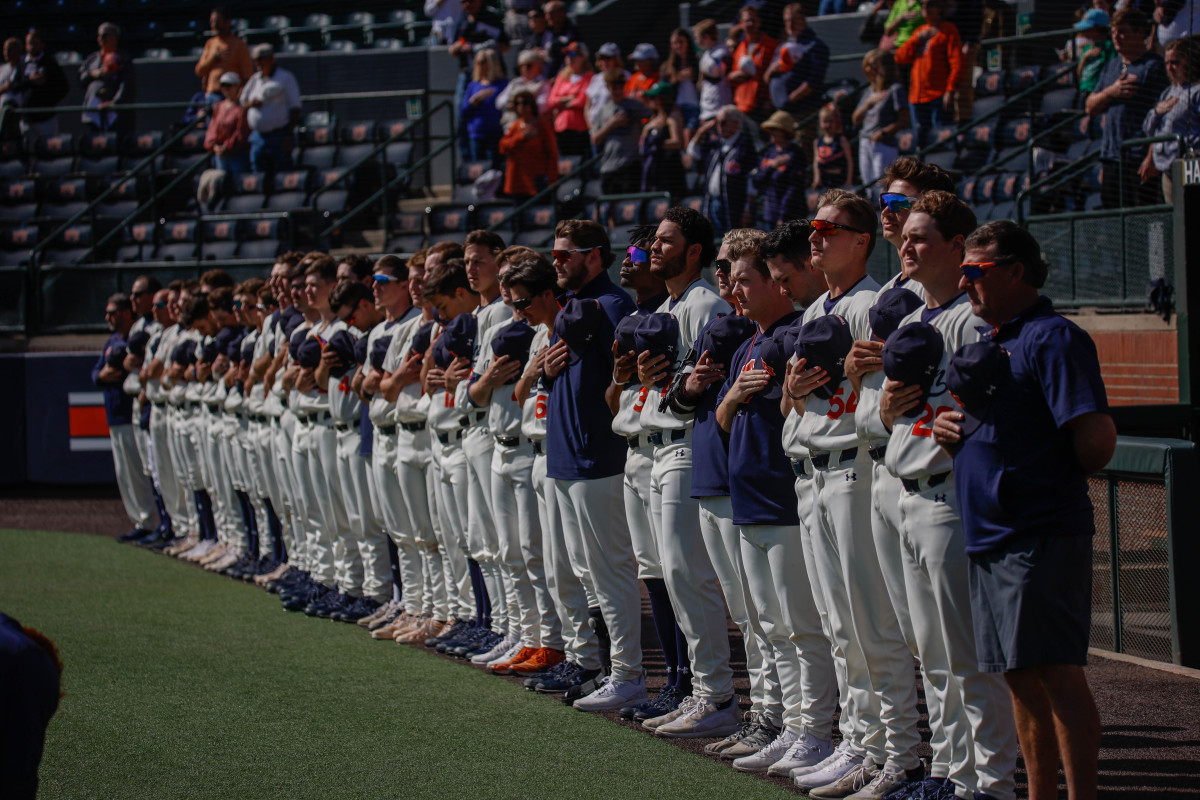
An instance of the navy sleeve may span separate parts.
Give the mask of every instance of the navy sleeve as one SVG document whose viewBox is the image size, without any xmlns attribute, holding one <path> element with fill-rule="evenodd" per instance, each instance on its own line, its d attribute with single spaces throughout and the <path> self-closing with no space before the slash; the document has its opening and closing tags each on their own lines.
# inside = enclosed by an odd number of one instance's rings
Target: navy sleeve
<svg viewBox="0 0 1200 800">
<path fill-rule="evenodd" d="M 1038 347 L 1033 350 L 1031 360 L 1040 378 L 1044 397 L 1056 424 L 1060 429 L 1072 420 L 1087 413 L 1108 411 L 1106 392 L 1101 375 L 1096 349 L 1093 341 L 1086 333 L 1072 326 L 1060 325 L 1045 332 Z"/>
</svg>

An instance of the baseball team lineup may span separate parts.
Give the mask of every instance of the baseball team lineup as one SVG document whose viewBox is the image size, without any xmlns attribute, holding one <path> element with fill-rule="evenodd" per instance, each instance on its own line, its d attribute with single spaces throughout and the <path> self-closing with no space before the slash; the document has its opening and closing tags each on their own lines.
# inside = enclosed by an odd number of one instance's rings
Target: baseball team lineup
<svg viewBox="0 0 1200 800">
<path fill-rule="evenodd" d="M 812 220 L 785 221 L 773 230 L 733 229 L 716 245 L 712 222 L 689 207 L 670 207 L 659 224 L 629 230 L 627 250 L 615 253 L 606 227 L 589 220 L 560 220 L 548 255 L 480 230 L 411 255 L 337 259 L 321 252 L 280 255 L 269 276 L 236 282 L 220 269 L 164 287 L 147 275 L 105 307 L 112 334 L 92 373 L 105 398 L 119 487 L 134 530 L 121 538 L 259 585 L 279 595 L 285 609 L 358 624 L 374 638 L 437 649 L 589 712 L 615 712 L 658 737 L 709 740 L 703 751 L 740 771 L 785 777 L 809 797 L 866 800 L 1013 800 L 1019 751 L 1033 800 L 1057 797 L 1060 766 L 1071 799 L 1096 797 L 1100 722 L 1084 673 L 1091 621 L 1093 512 L 1086 479 L 1109 462 L 1117 441 L 1093 340 L 1040 294 L 1049 268 L 1034 237 L 1010 220 L 979 224 L 944 169 L 905 156 L 889 165 L 876 203 L 838 188 L 826 191 Z M 650 692 L 642 654 L 642 589 L 665 661 L 666 683 Z M 874 247 L 896 247 L 901 271 L 881 286 L 866 271 Z M 743 639 L 749 698 L 735 693 L 728 621 Z M 919 663 L 932 756 L 922 759 L 914 659 Z"/>
</svg>

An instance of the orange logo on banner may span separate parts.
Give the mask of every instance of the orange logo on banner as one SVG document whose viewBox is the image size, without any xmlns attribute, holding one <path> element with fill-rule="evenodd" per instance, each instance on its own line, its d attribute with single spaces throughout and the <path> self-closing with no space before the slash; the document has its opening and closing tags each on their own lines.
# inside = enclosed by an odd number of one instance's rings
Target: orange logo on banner
<svg viewBox="0 0 1200 800">
<path fill-rule="evenodd" d="M 13 183 L 9 185 L 9 197 L 18 198 L 24 196 L 25 188 L 25 183 Z"/>
</svg>

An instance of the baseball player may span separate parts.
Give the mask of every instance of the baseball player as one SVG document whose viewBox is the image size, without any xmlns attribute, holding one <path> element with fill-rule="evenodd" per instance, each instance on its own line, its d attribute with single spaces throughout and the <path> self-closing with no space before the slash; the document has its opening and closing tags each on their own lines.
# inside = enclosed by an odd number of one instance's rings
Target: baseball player
<svg viewBox="0 0 1200 800">
<path fill-rule="evenodd" d="M 898 504 L 899 534 L 909 609 L 925 679 L 938 698 L 953 696 L 954 700 L 940 705 L 957 713 L 943 716 L 941 733 L 953 743 L 948 775 L 941 776 L 944 796 L 953 790 L 964 799 L 980 793 L 1002 800 L 1013 797 L 1017 742 L 1010 712 L 1010 701 L 1000 676 L 980 671 L 975 655 L 964 541 L 954 493 L 951 457 L 932 440 L 930 426 L 939 408 L 954 408 L 943 378 L 948 357 L 963 345 L 975 341 L 990 326 L 972 313 L 968 297 L 959 287 L 964 240 L 976 227 L 975 214 L 951 192 L 931 191 L 918 197 L 904 226 L 904 242 L 900 252 L 907 275 L 925 289 L 926 303 L 904 319 L 883 349 L 884 370 L 893 365 L 881 395 L 879 412 L 883 424 L 892 431 L 885 465 L 903 484 Z M 889 793 L 905 780 L 898 772 L 889 779 L 876 779 Z"/>
<path fill-rule="evenodd" d="M 955 494 L 962 514 L 977 657 L 981 670 L 1003 674 L 1012 695 L 1021 747 L 1027 758 L 1031 796 L 1050 797 L 1057 791 L 1056 750 L 1064 763 L 1069 797 L 1088 797 L 1096 794 L 1100 722 L 1083 670 L 1091 621 L 1093 513 L 1085 477 L 1108 463 L 1116 446 L 1116 430 L 1110 416 L 1094 344 L 1085 333 L 1053 311 L 1051 302 L 1038 294 L 1049 270 L 1033 237 L 1013 222 L 1005 220 L 984 225 L 967 237 L 960 289 L 966 290 L 973 312 L 994 328 L 987 336 L 994 364 L 972 380 L 954 382 L 965 400 L 969 388 L 990 405 L 970 404 L 971 425 L 960 410 L 941 411 L 933 425 L 933 440 L 954 450 Z M 1020 496 L 1023 502 L 1000 505 L 1003 496 Z"/>
<path fill-rule="evenodd" d="M 853 733 L 824 761 L 792 771 L 797 786 L 819 797 L 848 797 L 863 788 L 888 759 L 907 768 L 919 765 L 916 700 L 911 661 L 883 583 L 870 528 L 870 456 L 859 446 L 853 416 L 858 399 L 842 368 L 854 339 L 866 339 L 867 313 L 880 286 L 866 274 L 866 262 L 875 243 L 876 213 L 862 198 L 837 189 L 822 194 L 816 218 L 810 222 L 813 265 L 825 273 L 830 289 L 806 310 L 797 342 L 811 349 L 815 366 L 808 364 L 802 348 L 788 371 L 784 402 L 797 414 L 797 424 L 783 434 L 808 451 L 803 470 L 813 478 L 813 548 L 837 658 L 843 659 L 848 695 L 843 704 Z"/>
<path fill-rule="evenodd" d="M 542 539 L 546 587 L 560 624 L 563 660 L 544 671 L 530 675 L 524 683 L 527 688 L 547 693 L 562 692 L 591 684 L 602 674 L 600 644 L 589 614 L 593 592 L 585 554 L 579 537 L 567 537 L 553 480 L 547 477 L 546 439 L 548 427 L 549 385 L 543 374 L 543 365 L 549 350 L 549 338 L 559 311 L 556 272 L 543 257 L 523 258 L 503 275 L 502 284 L 507 290 L 514 309 L 536 329 L 526 367 L 513 392 L 522 403 L 521 434 L 530 438 L 534 455 L 530 479 L 535 492 Z M 553 646 L 552 631 L 549 636 L 543 630 L 543 646 Z"/>
<path fill-rule="evenodd" d="M 647 403 L 642 413 L 654 451 L 654 464 L 651 475 L 651 501 L 664 577 L 679 625 L 687 640 L 690 655 L 693 692 L 676 710 L 642 723 L 658 735 L 685 738 L 729 736 L 741 725 L 733 690 L 724 599 L 700 531 L 698 500 L 692 496 L 691 442 L 692 414 L 671 410 L 665 401 L 667 379 L 681 367 L 684 356 L 709 321 L 734 310 L 699 273 L 714 257 L 712 223 L 691 208 L 673 207 L 667 211 L 659 226 L 651 250 L 651 272 L 665 281 L 669 297 L 658 309 L 658 315 L 646 318 L 636 331 L 639 342 L 638 371 L 643 385 L 661 389 L 659 402 Z M 653 330 L 653 323 L 665 317 L 670 318 L 673 352 L 661 356 L 641 346 L 644 331 Z"/>
<path fill-rule="evenodd" d="M 654 461 L 654 448 L 648 439 L 642 412 L 648 402 L 655 402 L 651 395 L 652 387 L 643 386 L 637 378 L 637 351 L 634 333 L 643 316 L 655 312 L 667 297 L 664 281 L 651 274 L 649 248 L 658 227 L 648 225 L 630 231 L 631 246 L 622 262 L 619 275 L 621 285 L 633 291 L 638 310 L 618 323 L 614 343 L 614 379 L 607 392 L 607 399 L 613 415 L 612 429 L 628 442 L 623 485 L 626 517 L 638 570 L 638 577 L 646 586 L 655 627 L 664 655 L 667 678 L 658 695 L 647 702 L 622 708 L 620 716 L 640 722 L 674 711 L 685 696 L 692 694 L 686 637 L 679 629 L 663 575 L 652 507 L 651 472 Z"/>
<path fill-rule="evenodd" d="M 133 398 L 122 389 L 126 376 L 124 364 L 127 354 L 127 337 L 134 322 L 132 304 L 127 296 L 118 293 L 108 299 L 105 311 L 105 320 L 112 334 L 106 342 L 100 357 L 92 371 L 92 381 L 103 393 L 117 480 L 126 512 L 134 526 L 128 538 L 140 538 L 151 533 L 150 521 L 154 510 L 152 484 L 143 471 L 137 446 L 133 414 Z"/>
<path fill-rule="evenodd" d="M 155 400 L 161 401 L 160 381 L 150 381 L 151 369 L 165 330 L 175 324 L 171 299 L 171 290 L 164 288 L 154 293 L 153 302 L 154 327 L 148 339 L 143 343 L 140 335 L 132 336 L 134 353 L 141 349 L 140 364 L 137 369 L 137 378 L 143 400 L 143 424 L 146 430 L 148 465 L 161 507 L 162 521 L 157 529 L 149 535 L 136 540 L 138 545 L 154 547 L 175 538 L 165 492 L 173 494 L 177 486 L 168 490 L 163 488 L 158 464 L 153 425 L 157 414 L 161 432 L 162 412 L 156 410 Z M 127 361 L 127 368 L 135 366 L 135 361 Z M 170 465 L 164 465 L 163 469 L 170 472 Z M 156 368 L 161 373 L 161 361 Z"/>
<path fill-rule="evenodd" d="M 585 697 L 595 697 L 579 706 L 580 710 L 616 709 L 641 702 L 646 697 L 640 637 L 640 600 L 634 555 L 623 511 L 623 470 L 627 444 L 612 432 L 610 411 L 604 397 L 612 372 L 611 334 L 617 322 L 637 308 L 629 295 L 612 283 L 606 271 L 613 258 L 607 233 L 597 222 L 564 219 L 556 228 L 552 256 L 559 287 L 566 291 L 567 302 L 585 300 L 598 305 L 609 325 L 602 342 L 594 340 L 598 333 L 589 321 L 583 325 L 582 349 L 573 352 L 560 336 L 548 346 L 542 373 L 550 385 L 547 420 L 547 476 L 554 481 L 565 537 L 581 543 L 592 585 L 610 639 L 611 677 Z M 598 677 L 585 672 L 578 674 L 580 692 Z M 567 324 L 566 309 L 555 318 L 555 331 Z"/>
</svg>

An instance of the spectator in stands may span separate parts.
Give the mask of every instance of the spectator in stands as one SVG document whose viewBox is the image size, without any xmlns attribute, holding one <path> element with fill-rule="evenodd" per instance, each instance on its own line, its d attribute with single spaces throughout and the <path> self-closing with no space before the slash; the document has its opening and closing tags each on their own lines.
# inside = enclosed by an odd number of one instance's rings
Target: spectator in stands
<svg viewBox="0 0 1200 800">
<path fill-rule="evenodd" d="M 696 24 L 693 29 L 701 54 L 699 62 L 699 84 L 700 108 L 699 119 L 701 123 L 715 118 L 719 109 L 733 102 L 733 90 L 727 77 L 732 68 L 732 52 L 720 41 L 716 22 L 710 18 Z"/>
<path fill-rule="evenodd" d="M 763 77 L 776 51 L 778 44 L 776 40 L 762 32 L 759 11 L 753 6 L 746 4 L 739 13 L 739 22 L 743 37 L 733 53 L 733 71 L 728 74 L 729 83 L 734 87 L 734 102 L 744 115 L 757 120 L 765 119 L 771 109 L 769 92 Z"/>
<path fill-rule="evenodd" d="M 57 116 L 51 109 L 65 98 L 69 90 L 66 75 L 54 56 L 46 51 L 40 31 L 31 28 L 25 36 L 25 55 L 23 61 L 23 89 L 22 106 L 27 109 L 48 109 L 44 112 L 22 115 L 21 130 L 32 141 L 38 138 L 53 136 L 58 133 Z"/>
<path fill-rule="evenodd" d="M 563 0 L 552 0 L 545 4 L 544 8 L 550 40 L 545 49 L 548 56 L 549 74 L 554 75 L 564 67 L 564 52 L 571 43 L 581 41 L 583 36 L 568 16 L 566 4 Z"/>
<path fill-rule="evenodd" d="M 496 96 L 495 103 L 502 112 L 501 119 L 501 127 L 506 130 L 517 117 L 512 100 L 520 91 L 531 91 L 538 100 L 539 113 L 547 111 L 551 84 L 544 76 L 545 56 L 542 51 L 530 49 L 521 51 L 517 60 L 518 76 L 507 83 L 506 87 Z"/>
<path fill-rule="evenodd" d="M 494 100 L 507 84 L 497 52 L 491 48 L 476 51 L 472 80 L 467 84 L 460 109 L 460 117 L 467 136 L 469 159 L 475 161 L 498 161 L 498 142 L 503 132 L 500 123 L 501 113 Z"/>
<path fill-rule="evenodd" d="M 525 31 L 519 39 L 515 37 L 511 38 L 511 44 L 522 50 L 527 49 L 539 49 L 545 52 L 551 45 L 553 37 L 548 31 L 545 13 L 542 8 L 536 6 L 528 10 L 526 17 Z"/>
<path fill-rule="evenodd" d="M 230 12 L 224 7 L 218 7 L 210 13 L 210 25 L 214 35 L 207 40 L 194 72 L 201 79 L 202 87 L 211 103 L 222 102 L 225 98 L 220 82 L 226 73 L 233 71 L 243 83 L 254 73 L 254 66 L 246 42 L 232 32 Z"/>
<path fill-rule="evenodd" d="M 954 106 L 954 90 L 963 67 L 961 38 L 955 25 L 943 19 L 947 0 L 924 0 L 922 6 L 925 23 L 895 52 L 896 63 L 911 66 L 909 94 L 913 123 L 916 129 L 918 146 L 923 147 L 929 143 L 933 128 L 951 123 Z"/>
<path fill-rule="evenodd" d="M 271 172 L 292 166 L 291 152 L 293 144 L 292 128 L 300 121 L 301 107 L 300 93 L 294 74 L 276 64 L 273 46 L 264 43 L 253 47 L 252 57 L 257 70 L 246 83 L 240 95 L 240 102 L 247 111 L 247 120 L 250 131 L 250 165 L 253 172 Z"/>
<path fill-rule="evenodd" d="M 641 101 L 646 91 L 659 82 L 660 76 L 660 56 L 655 46 L 644 42 L 638 44 L 629 56 L 635 70 L 628 80 L 625 86 L 625 96 Z"/>
<path fill-rule="evenodd" d="M 528 15 L 535 10 L 540 10 L 538 0 L 504 0 L 505 13 L 504 18 L 504 25 L 511 42 L 523 41 L 526 36 L 531 32 Z"/>
<path fill-rule="evenodd" d="M 1112 59 L 1116 57 L 1116 51 L 1109 32 L 1110 15 L 1100 9 L 1090 9 L 1074 27 L 1084 44 L 1079 48 L 1077 70 L 1079 92 L 1085 95 L 1094 90 L 1104 66 Z"/>
<path fill-rule="evenodd" d="M 844 135 L 839 112 L 835 104 L 829 103 L 822 107 L 819 113 L 820 135 L 814 140 L 814 152 L 812 188 L 849 188 L 853 183 L 854 174 L 851 148 L 848 138 Z"/>
<path fill-rule="evenodd" d="M 879 49 L 874 49 L 864 57 L 861 65 L 870 87 L 852 116 L 852 123 L 858 127 L 859 164 L 860 180 L 865 184 L 871 185 L 882 176 L 884 169 L 898 157 L 896 133 L 909 125 L 909 110 L 903 87 L 896 79 L 892 59 Z"/>
<path fill-rule="evenodd" d="M 651 112 L 650 119 L 643 125 L 640 147 L 642 162 L 641 192 L 669 192 L 674 203 L 685 194 L 684 170 L 681 158 L 683 149 L 686 145 L 683 116 L 675 103 L 675 86 L 663 80 L 648 89 L 644 96 Z"/>
<path fill-rule="evenodd" d="M 830 14 L 840 14 L 847 13 L 854 10 L 858 7 L 858 0 L 821 0 L 818 11 L 818 16 L 824 16 Z"/>
<path fill-rule="evenodd" d="M 590 81 L 586 92 L 587 100 L 585 112 L 590 130 L 594 132 L 599 126 L 598 116 L 600 111 L 610 100 L 607 83 L 603 76 L 613 69 L 619 70 L 624 77 L 622 85 L 629 79 L 630 75 L 625 69 L 618 45 L 612 42 L 606 42 L 598 49 L 596 57 L 596 78 Z"/>
<path fill-rule="evenodd" d="M 1187 150 L 1194 151 L 1200 147 L 1200 52 L 1200 41 L 1195 36 L 1173 39 L 1166 47 L 1165 66 L 1171 85 L 1163 91 L 1156 106 L 1149 111 L 1144 120 L 1143 131 L 1147 137 L 1177 134 L 1182 136 Z M 1142 182 L 1147 184 L 1160 173 L 1164 202 L 1173 203 L 1171 165 L 1180 155 L 1180 144 L 1176 141 L 1154 143 L 1143 160 L 1139 172 Z"/>
<path fill-rule="evenodd" d="M 759 161 L 751 136 L 743 130 L 745 117 L 735 104 L 721 108 L 716 117 L 702 124 L 689 147 L 689 153 L 702 168 L 704 193 L 702 207 L 719 235 L 735 227 L 749 227 L 754 217 L 747 202 L 749 173 Z"/>
<path fill-rule="evenodd" d="M 458 0 L 424 0 L 424 13 L 432 22 L 431 35 L 436 44 L 449 44 L 454 41 L 456 31 L 464 14 L 462 1 Z"/>
<path fill-rule="evenodd" d="M 483 0 L 462 0 L 463 14 L 455 31 L 453 40 L 448 49 L 449 54 L 458 58 L 460 70 L 456 86 L 454 102 L 456 107 L 461 107 L 464 101 L 464 93 L 473 73 L 474 57 L 479 50 L 490 49 L 503 53 L 508 51 L 510 41 L 501 19 L 483 7 Z M 460 122 L 458 132 L 460 153 L 463 159 L 470 160 L 470 150 L 465 126 Z"/>
<path fill-rule="evenodd" d="M 21 40 L 15 37 L 10 37 L 3 42 L 3 61 L 0 65 L 0 105 L 8 105 L 21 106 L 21 101 L 20 83 L 22 76 L 23 45 Z"/>
<path fill-rule="evenodd" d="M 688 144 L 691 136 L 698 127 L 700 118 L 700 108 L 699 91 L 697 86 L 698 72 L 698 55 L 690 32 L 683 28 L 677 28 L 671 33 L 669 54 L 661 72 L 662 79 L 675 86 L 675 103 L 682 116 L 684 125 L 684 148 Z"/>
<path fill-rule="evenodd" d="M 769 231 L 786 221 L 804 217 L 804 177 L 806 162 L 804 151 L 795 140 L 797 125 L 795 119 L 785 111 L 776 111 L 761 126 L 770 138 L 770 143 L 759 156 L 758 166 L 751 172 L 750 179 L 753 189 L 762 200 L 762 205 L 759 220 Z"/>
<path fill-rule="evenodd" d="M 786 111 L 799 122 L 821 107 L 826 72 L 829 64 L 829 48 L 807 24 L 807 19 L 801 3 L 791 3 L 784 8 L 783 15 L 786 36 L 779 46 L 763 77 L 767 84 L 772 104 L 777 109 Z"/>
<path fill-rule="evenodd" d="M 513 101 L 518 117 L 508 127 L 499 142 L 499 152 L 506 157 L 504 192 L 515 200 L 527 199 L 543 189 L 558 178 L 558 151 L 552 126 L 548 118 L 539 114 L 536 97 L 529 90 L 523 90 L 515 94 Z"/>
<path fill-rule="evenodd" d="M 1100 158 L 1104 166 L 1102 180 L 1102 203 L 1105 208 L 1116 208 L 1126 205 L 1144 205 L 1159 202 L 1161 188 L 1156 184 L 1142 184 L 1135 168 L 1118 170 L 1118 160 L 1125 159 L 1128 164 L 1139 163 L 1145 156 L 1145 146 L 1122 149 L 1122 142 L 1140 135 L 1143 121 L 1167 86 L 1167 78 L 1162 56 L 1147 48 L 1146 40 L 1151 31 L 1147 15 L 1135 8 L 1126 8 L 1112 16 L 1112 38 L 1118 56 L 1107 63 L 1101 73 L 1094 91 L 1086 98 L 1085 109 L 1090 116 L 1103 117 Z"/>
<path fill-rule="evenodd" d="M 1156 26 L 1155 34 L 1158 47 L 1165 48 L 1168 44 L 1181 38 L 1200 34 L 1200 9 L 1195 0 L 1158 0 L 1152 16 Z"/>
<path fill-rule="evenodd" d="M 590 68 L 587 47 L 581 42 L 574 43 L 564 51 L 566 66 L 555 78 L 549 92 L 546 105 L 553 119 L 553 126 L 560 155 L 586 156 L 591 153 L 588 122 L 585 115 L 591 83 L 603 83 L 602 79 L 593 81 L 594 74 Z"/>
<path fill-rule="evenodd" d="M 250 169 L 250 130 L 247 120 L 246 109 L 242 107 L 238 99 L 241 91 L 241 80 L 236 72 L 228 71 L 220 78 L 218 84 L 225 99 L 214 106 L 211 119 L 206 132 L 204 144 L 206 150 L 214 155 L 214 167 L 225 171 L 232 177 Z"/>
<path fill-rule="evenodd" d="M 108 22 L 99 25 L 98 35 L 99 50 L 89 55 L 80 67 L 80 83 L 84 93 L 83 105 L 98 109 L 83 112 L 82 119 L 90 130 L 127 132 L 133 128 L 134 116 L 132 112 L 121 111 L 119 106 L 132 103 L 136 101 L 135 76 L 131 58 L 119 48 L 120 27 Z"/>
<path fill-rule="evenodd" d="M 608 101 L 599 111 L 596 118 L 598 124 L 592 133 L 592 143 L 600 152 L 599 168 L 602 191 L 606 194 L 618 194 L 636 192 L 640 188 L 641 176 L 639 149 L 643 120 L 647 119 L 649 111 L 640 101 L 625 96 L 626 79 L 622 70 L 615 68 L 604 73 L 603 79 L 607 84 L 610 96 Z"/>
<path fill-rule="evenodd" d="M 921 0 L 894 0 L 893 4 L 884 25 L 884 35 L 879 47 L 886 52 L 893 52 L 906 43 L 917 29 L 924 25 L 925 21 L 922 11 Z M 883 0 L 879 0 L 876 6 L 876 10 L 881 9 Z"/>
</svg>

